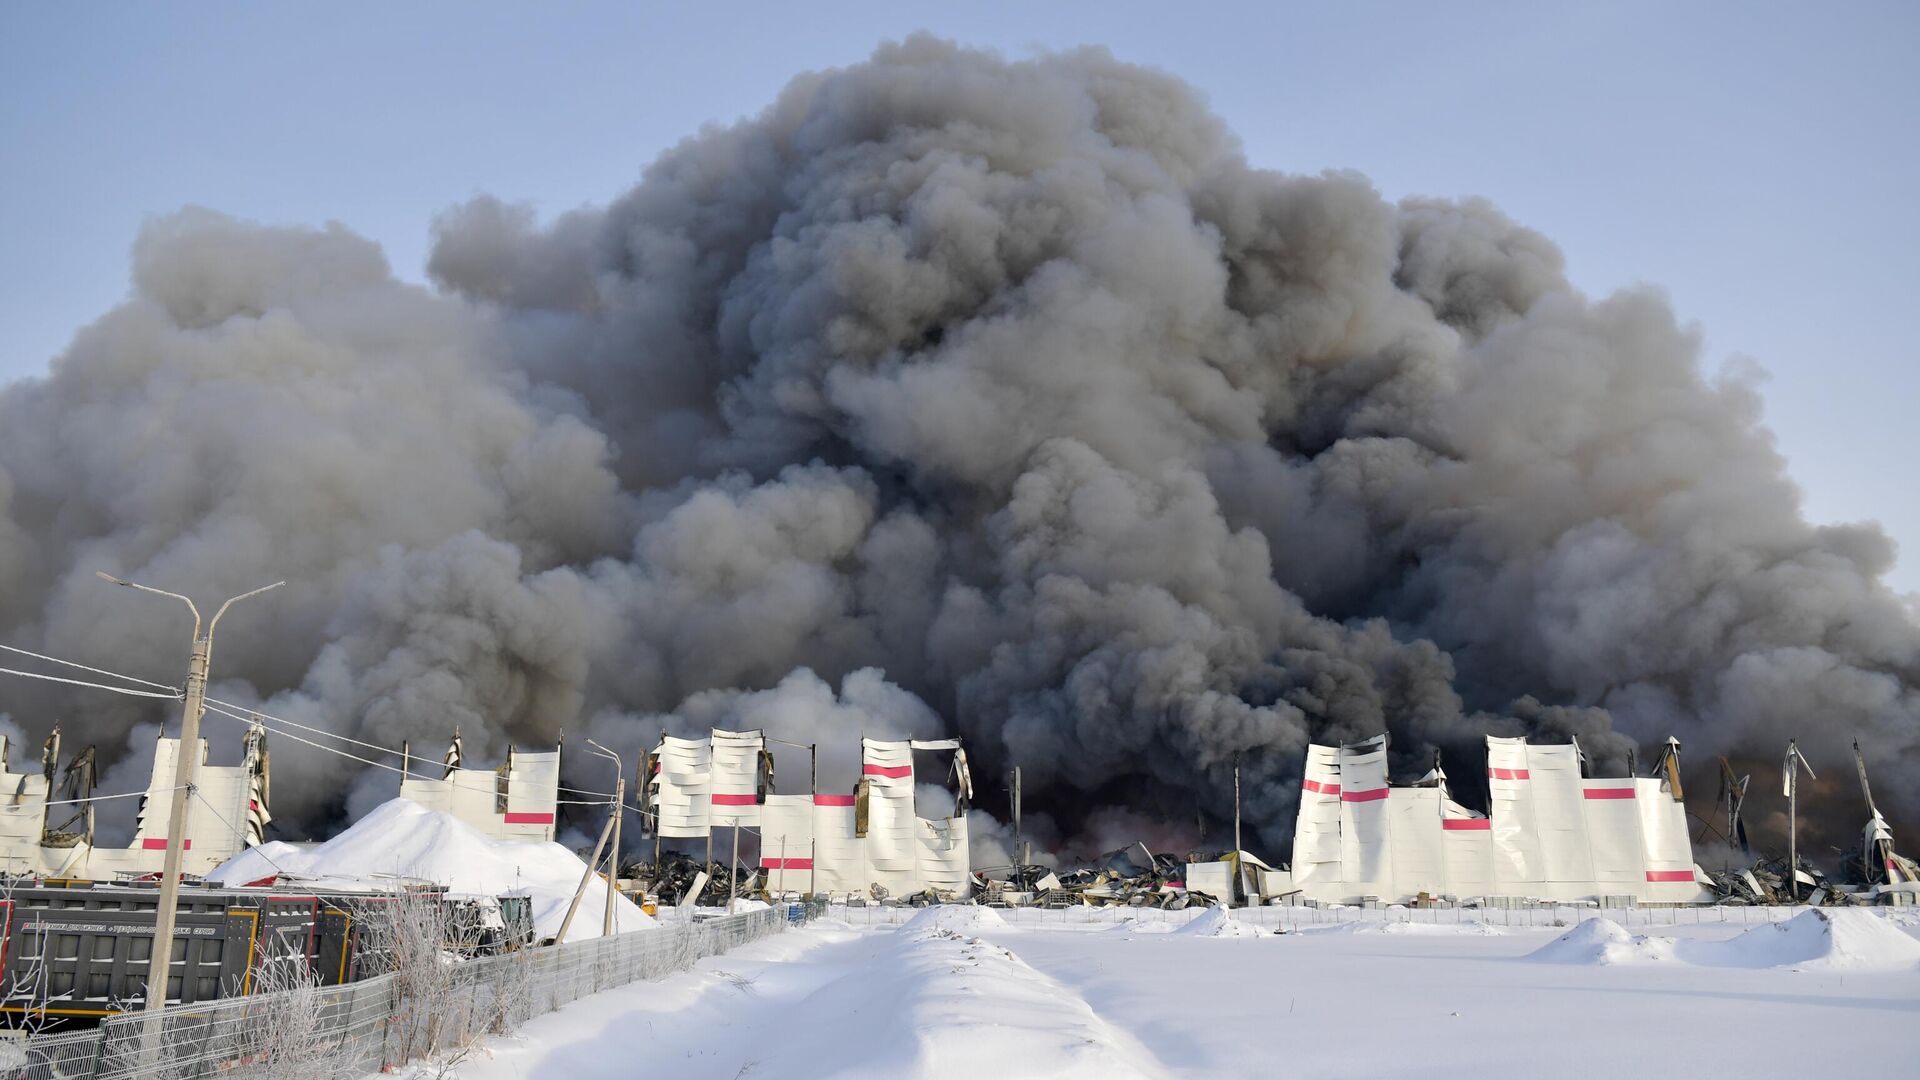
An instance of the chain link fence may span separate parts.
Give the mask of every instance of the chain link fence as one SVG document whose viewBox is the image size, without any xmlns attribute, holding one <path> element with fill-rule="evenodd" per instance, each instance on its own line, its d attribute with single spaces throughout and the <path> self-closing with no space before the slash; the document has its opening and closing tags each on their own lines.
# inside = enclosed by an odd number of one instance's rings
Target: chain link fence
<svg viewBox="0 0 1920 1080">
<path fill-rule="evenodd" d="M 459 961 L 448 960 L 439 972 L 396 972 L 337 987 L 310 986 L 108 1019 L 95 1029 L 0 1043 L 0 1076 L 8 1080 L 194 1080 L 212 1076 L 270 1080 L 345 1080 L 409 1061 L 457 1057 L 484 1035 L 510 1032 L 527 1020 L 594 993 L 688 969 L 697 960 L 767 936 L 819 913 L 813 906 L 785 906 L 686 922 L 667 915 L 656 929 Z"/>
</svg>

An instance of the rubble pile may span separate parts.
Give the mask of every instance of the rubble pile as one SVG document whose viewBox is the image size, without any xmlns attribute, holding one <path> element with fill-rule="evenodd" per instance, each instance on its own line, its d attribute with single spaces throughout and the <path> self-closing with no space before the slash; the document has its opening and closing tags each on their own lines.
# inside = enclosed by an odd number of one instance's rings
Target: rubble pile
<svg viewBox="0 0 1920 1080">
<path fill-rule="evenodd" d="M 1024 865 L 990 868 L 974 872 L 975 902 L 992 905 L 1021 904 L 1052 908 L 1083 906 L 1151 907 L 1175 911 L 1192 905 L 1211 906 L 1215 898 L 1189 890 L 1184 879 L 1188 860 L 1170 855 L 1155 855 L 1139 844 L 1109 852 L 1090 866 L 1064 872 L 1042 865 Z"/>
<path fill-rule="evenodd" d="M 704 862 L 683 853 L 668 851 L 663 853 L 658 863 L 646 862 L 628 864 L 621 876 L 636 883 L 640 891 L 659 897 L 663 902 L 678 904 L 703 872 L 708 876 L 694 904 L 716 906 L 727 904 L 730 881 L 737 880 L 737 891 L 739 896 L 754 896 L 763 891 L 759 871 L 743 862 L 736 866 L 731 876 L 726 864 L 718 861 Z"/>
</svg>

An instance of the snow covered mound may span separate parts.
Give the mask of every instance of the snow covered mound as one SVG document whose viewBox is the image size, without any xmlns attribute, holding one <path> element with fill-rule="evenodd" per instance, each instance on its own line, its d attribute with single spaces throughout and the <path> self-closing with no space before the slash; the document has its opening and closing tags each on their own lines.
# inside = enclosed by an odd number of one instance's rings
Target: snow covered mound
<svg viewBox="0 0 1920 1080">
<path fill-rule="evenodd" d="M 976 905 L 943 905 L 930 906 L 920 911 L 900 927 L 903 932 L 920 935 L 936 932 L 943 932 L 966 935 L 981 931 L 1007 928 L 1007 923 L 994 910 Z"/>
<path fill-rule="evenodd" d="M 1605 965 L 1659 961 L 1672 958 L 1672 942 L 1666 939 L 1635 936 L 1615 921 L 1602 917 L 1582 921 L 1574 928 L 1529 955 L 1530 959 L 1551 963 Z"/>
<path fill-rule="evenodd" d="M 275 875 L 315 888 L 392 889 L 410 881 L 444 884 L 453 895 L 492 897 L 511 894 L 531 896 L 536 931 L 543 937 L 556 934 L 586 867 L 579 857 L 557 843 L 493 839 L 446 813 L 430 810 L 409 800 L 396 798 L 385 803 L 333 839 L 308 849 L 274 842 L 242 852 L 207 875 L 208 879 L 235 886 Z M 590 885 L 568 934 L 568 941 L 599 936 L 604 918 L 606 891 L 603 880 Z M 616 932 L 653 928 L 655 923 L 628 899 L 616 897 Z"/>
<path fill-rule="evenodd" d="M 1869 910 L 1837 909 L 1810 909 L 1782 923 L 1754 927 L 1725 942 L 1684 942 L 1681 957 L 1695 963 L 1735 967 L 1783 967 L 1862 970 L 1911 970 L 1920 966 L 1920 943 L 1883 917 Z"/>
<path fill-rule="evenodd" d="M 1233 919 L 1228 909 L 1221 907 L 1212 907 L 1174 931 L 1175 934 L 1211 938 L 1246 938 L 1270 936 L 1265 930 Z"/>
<path fill-rule="evenodd" d="M 1636 936 L 1605 917 L 1591 919 L 1530 955 L 1533 959 L 1561 963 L 1613 964 L 1676 960 L 1691 965 L 1715 967 L 1877 970 L 1912 970 L 1920 966 L 1920 943 L 1879 915 L 1865 910 L 1811 909 L 1781 923 L 1753 927 L 1726 941 L 1702 941 Z"/>
</svg>

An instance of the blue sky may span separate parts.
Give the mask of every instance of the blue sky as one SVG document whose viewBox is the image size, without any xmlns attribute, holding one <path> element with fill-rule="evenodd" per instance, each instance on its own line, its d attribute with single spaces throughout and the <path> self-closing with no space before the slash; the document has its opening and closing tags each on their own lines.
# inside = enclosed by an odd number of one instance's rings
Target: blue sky
<svg viewBox="0 0 1920 1080">
<path fill-rule="evenodd" d="M 576 3 L 66 5 L 15 0 L 0 11 L 0 379 L 35 374 L 74 332 L 126 293 L 128 247 L 143 218 L 192 202 L 272 223 L 339 221 L 383 243 L 398 274 L 419 280 L 433 213 L 482 190 L 556 212 L 620 192 L 659 151 L 700 126 L 758 111 L 795 72 L 857 61 L 878 41 L 922 29 L 1012 53 L 1096 43 L 1194 82 L 1239 134 L 1255 164 L 1291 171 L 1356 168 L 1390 196 L 1483 194 L 1563 245 L 1575 283 L 1596 294 L 1642 280 L 1665 286 L 1682 316 L 1703 326 L 1708 367 L 1748 356 L 1769 370 L 1768 416 L 1816 521 L 1880 520 L 1903 545 L 1895 586 L 1920 592 L 1920 510 L 1905 471 L 1920 455 L 1920 360 L 1908 292 L 1920 278 L 1920 67 L 1910 56 L 1920 21 L 1918 4 L 1632 3 L 1592 5 L 1380 3 L 1163 5 L 839 3 L 649 7 Z"/>
</svg>

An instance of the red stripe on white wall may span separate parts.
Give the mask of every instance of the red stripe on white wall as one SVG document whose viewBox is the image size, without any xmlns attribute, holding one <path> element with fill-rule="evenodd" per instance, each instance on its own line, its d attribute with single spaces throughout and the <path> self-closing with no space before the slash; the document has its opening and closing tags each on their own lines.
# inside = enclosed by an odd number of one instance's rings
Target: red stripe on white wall
<svg viewBox="0 0 1920 1080">
<path fill-rule="evenodd" d="M 850 807 L 855 805 L 855 795 L 824 795 L 816 794 L 813 799 L 816 806 Z"/>
<path fill-rule="evenodd" d="M 141 847 L 146 850 L 166 850 L 168 842 L 165 838 L 148 838 L 141 841 Z M 189 838 L 183 840 L 183 850 L 191 848 L 193 841 Z"/>
<path fill-rule="evenodd" d="M 711 796 L 713 805 L 732 806 L 757 805 L 757 796 L 750 794 L 715 794 Z"/>
<path fill-rule="evenodd" d="M 504 815 L 505 824 L 537 824 L 541 825 L 554 824 L 554 814 L 550 813 L 516 812 L 509 812 Z"/>
<path fill-rule="evenodd" d="M 1331 784 L 1323 783 L 1309 779 L 1302 782 L 1305 790 L 1322 794 L 1337 795 L 1341 794 L 1341 786 L 1336 783 Z"/>
<path fill-rule="evenodd" d="M 1529 770 L 1523 769 L 1489 768 L 1489 777 L 1493 779 L 1512 780 L 1524 780 L 1529 779 Z"/>
<path fill-rule="evenodd" d="M 1624 788 L 1589 788 L 1584 790 L 1584 798 L 1591 800 L 1606 800 L 1633 799 L 1635 795 L 1635 790 L 1629 786 Z"/>
<path fill-rule="evenodd" d="M 1365 802 L 1376 801 L 1388 798 L 1389 788 L 1380 788 L 1371 790 L 1357 791 L 1342 791 L 1341 796 L 1342 802 Z"/>
<path fill-rule="evenodd" d="M 1481 818 L 1479 819 L 1442 819 L 1442 828 L 1446 831 L 1491 831 L 1491 819 Z"/>
<path fill-rule="evenodd" d="M 863 774 L 897 778 L 910 776 L 912 772 L 912 765 L 905 765 L 889 767 L 870 763 L 863 766 Z"/>
<path fill-rule="evenodd" d="M 1694 872 L 1690 870 L 1650 870 L 1645 873 L 1648 882 L 1692 882 L 1695 878 Z"/>
<path fill-rule="evenodd" d="M 761 863 L 762 868 L 781 870 L 806 870 L 813 868 L 813 860 L 809 858 L 762 858 Z"/>
</svg>

